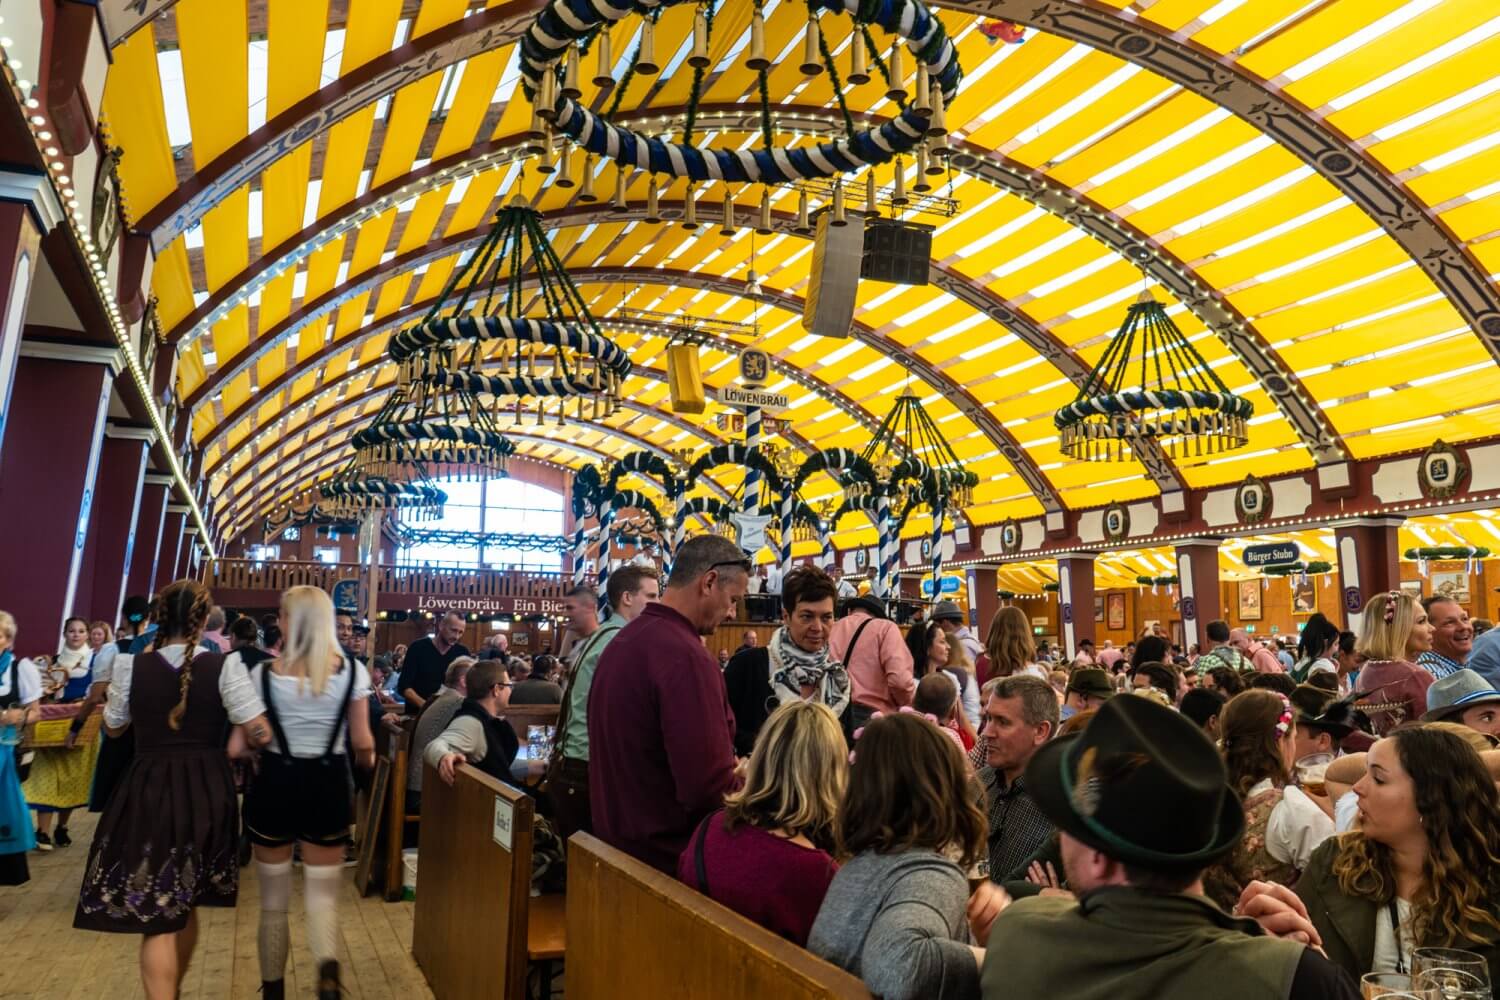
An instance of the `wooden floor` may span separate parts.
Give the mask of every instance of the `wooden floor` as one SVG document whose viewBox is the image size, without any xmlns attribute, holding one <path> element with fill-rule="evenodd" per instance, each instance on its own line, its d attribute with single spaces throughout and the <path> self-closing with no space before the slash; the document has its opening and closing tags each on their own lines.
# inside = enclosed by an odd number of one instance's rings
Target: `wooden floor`
<svg viewBox="0 0 1500 1000">
<path fill-rule="evenodd" d="M 79 1000 L 98 997 L 119 1000 L 143 997 L 136 965 L 140 936 L 85 932 L 72 929 L 72 918 L 95 821 L 94 815 L 78 812 L 70 825 L 73 846 L 30 856 L 31 880 L 26 886 L 0 888 L 0 1000 Z M 339 957 L 346 994 L 353 998 L 419 1000 L 433 996 L 410 954 L 413 903 L 386 903 L 376 896 L 361 900 L 352 889 L 352 867 L 340 903 L 341 933 Z M 258 888 L 253 864 L 242 871 L 239 904 L 235 910 L 208 908 L 199 911 L 200 928 L 197 951 L 184 984 L 183 998 L 258 998 L 261 982 L 257 958 Z M 312 997 L 315 971 L 305 943 L 301 867 L 294 869 L 294 892 L 289 914 L 292 951 L 286 974 L 287 997 Z"/>
</svg>

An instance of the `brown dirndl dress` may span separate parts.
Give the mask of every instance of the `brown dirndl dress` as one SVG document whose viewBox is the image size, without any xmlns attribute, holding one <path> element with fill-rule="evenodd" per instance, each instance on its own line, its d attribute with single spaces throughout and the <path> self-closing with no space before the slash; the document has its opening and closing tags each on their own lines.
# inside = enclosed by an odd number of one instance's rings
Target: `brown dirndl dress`
<svg viewBox="0 0 1500 1000">
<path fill-rule="evenodd" d="M 74 922 L 76 928 L 121 933 L 155 934 L 182 930 L 195 906 L 235 906 L 238 886 L 238 815 L 233 777 L 225 749 L 229 720 L 218 693 L 223 654 L 199 652 L 193 660 L 188 700 L 179 731 L 170 729 L 167 716 L 180 699 L 180 672 L 156 652 L 135 656 L 130 694 L 131 729 L 135 732 L 135 755 L 112 795 L 95 831 Z"/>
</svg>

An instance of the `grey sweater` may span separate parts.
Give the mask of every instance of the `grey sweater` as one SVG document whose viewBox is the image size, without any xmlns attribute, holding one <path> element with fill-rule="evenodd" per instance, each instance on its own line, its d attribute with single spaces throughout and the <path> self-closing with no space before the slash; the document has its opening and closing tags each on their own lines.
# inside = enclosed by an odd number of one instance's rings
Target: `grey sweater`
<svg viewBox="0 0 1500 1000">
<path fill-rule="evenodd" d="M 884 1000 L 976 1000 L 980 995 L 979 969 L 972 953 L 966 915 L 968 888 L 964 872 L 952 861 L 936 852 L 917 850 L 891 855 L 863 852 L 844 864 L 834 877 L 809 935 L 808 950 L 860 977 L 871 992 Z"/>
</svg>

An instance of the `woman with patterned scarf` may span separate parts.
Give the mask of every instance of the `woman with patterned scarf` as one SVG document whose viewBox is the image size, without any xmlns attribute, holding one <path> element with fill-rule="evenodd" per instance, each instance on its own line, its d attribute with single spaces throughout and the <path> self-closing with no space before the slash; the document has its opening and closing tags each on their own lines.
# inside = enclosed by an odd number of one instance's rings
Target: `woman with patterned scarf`
<svg viewBox="0 0 1500 1000">
<path fill-rule="evenodd" d="M 728 699 L 736 720 L 734 743 L 737 756 L 748 756 L 765 721 L 779 705 L 802 699 L 824 704 L 838 717 L 847 735 L 849 730 L 850 682 L 843 664 L 829 658 L 828 639 L 833 626 L 836 584 L 828 574 L 814 567 L 799 567 L 786 576 L 782 586 L 784 621 L 765 646 L 744 648 L 729 661 L 724 673 Z"/>
</svg>

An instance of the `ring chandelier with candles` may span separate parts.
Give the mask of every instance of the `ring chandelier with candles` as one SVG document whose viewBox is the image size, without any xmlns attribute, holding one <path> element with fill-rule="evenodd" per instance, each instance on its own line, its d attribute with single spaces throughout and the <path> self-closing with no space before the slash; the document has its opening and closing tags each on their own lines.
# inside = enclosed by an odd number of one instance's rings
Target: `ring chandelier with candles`
<svg viewBox="0 0 1500 1000">
<path fill-rule="evenodd" d="M 688 0 L 639 0 L 617 7 L 604 0 L 552 0 L 530 25 L 520 44 L 522 88 L 534 107 L 527 151 L 540 157 L 537 170 L 555 176 L 554 184 L 572 188 L 570 144 L 583 148 L 587 156 L 579 199 L 597 201 L 593 186 L 598 156 L 619 163 L 614 202 L 622 203 L 631 170 L 690 181 L 684 225 L 696 226 L 691 181 L 763 185 L 759 230 L 770 231 L 771 186 L 833 178 L 830 203 L 837 224 L 844 224 L 842 177 L 908 154 L 916 157 L 919 183 L 929 174 L 941 174 L 947 156 L 945 106 L 956 96 L 962 70 L 944 25 L 918 0 L 808 0 L 801 70 L 808 77 L 828 72 L 847 128 L 845 139 L 796 147 L 779 143 L 766 76 L 773 65 L 765 52 L 763 4 L 755 0 L 746 65 L 759 77 L 761 149 L 704 149 L 693 144 L 694 125 L 705 74 L 712 64 L 709 49 L 716 6 L 707 0 L 697 3 L 691 52 L 685 60 L 693 75 L 682 141 L 674 142 L 613 125 L 608 118 L 620 105 L 632 79 L 660 74 L 654 43 L 655 22 L 662 10 Z M 846 81 L 859 85 L 869 81 L 872 63 L 889 85 L 886 96 L 902 109 L 894 120 L 875 128 L 856 130 L 844 100 L 841 78 L 820 23 L 820 12 L 848 13 L 856 27 Z M 608 28 L 633 13 L 644 17 L 639 43 L 617 85 Z M 591 49 L 597 57 L 596 85 L 615 92 L 603 115 L 581 105 L 580 62 Z M 897 38 L 886 58 L 872 33 L 872 25 Z M 906 94 L 905 49 L 916 64 L 915 94 Z M 799 219 L 806 230 L 808 190 L 799 190 Z M 648 186 L 648 221 L 654 221 L 657 183 Z M 553 156 L 554 133 L 564 137 L 560 170 Z M 866 174 L 866 201 L 876 203 L 874 173 Z M 726 193 L 726 218 L 732 218 L 732 195 Z M 904 170 L 897 169 L 895 184 L 904 188 Z"/>
</svg>

